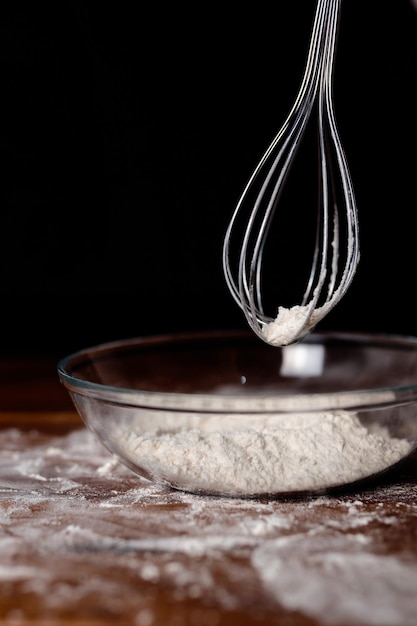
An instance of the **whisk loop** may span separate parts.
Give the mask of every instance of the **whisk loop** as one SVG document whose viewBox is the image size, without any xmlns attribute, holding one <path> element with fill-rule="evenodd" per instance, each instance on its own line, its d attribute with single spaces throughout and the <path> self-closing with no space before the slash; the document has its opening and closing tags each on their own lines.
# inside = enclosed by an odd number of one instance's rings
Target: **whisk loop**
<svg viewBox="0 0 417 626">
<path fill-rule="evenodd" d="M 350 173 L 336 125 L 333 102 L 333 69 L 341 4 L 341 0 L 318 0 L 303 79 L 291 111 L 251 176 L 235 209 L 225 235 L 223 249 L 223 269 L 227 285 L 233 297 L 244 313 L 251 328 L 265 342 L 278 347 L 294 343 L 306 335 L 344 296 L 354 276 L 359 259 L 358 215 Z M 312 264 L 305 291 L 300 304 L 287 308 L 279 305 L 276 319 L 265 314 L 262 295 L 262 265 L 267 234 L 279 202 L 282 190 L 302 139 L 308 122 L 315 106 L 317 110 L 319 193 L 314 250 Z M 244 219 L 244 235 L 239 237 L 240 252 L 238 261 L 232 270 L 231 246 Z"/>
</svg>

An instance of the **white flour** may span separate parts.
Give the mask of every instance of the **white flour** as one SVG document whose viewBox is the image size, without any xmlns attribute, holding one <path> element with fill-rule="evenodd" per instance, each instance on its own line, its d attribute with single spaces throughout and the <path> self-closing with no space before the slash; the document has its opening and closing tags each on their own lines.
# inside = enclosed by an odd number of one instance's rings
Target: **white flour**
<svg viewBox="0 0 417 626">
<path fill-rule="evenodd" d="M 325 316 L 325 307 L 317 307 L 309 314 L 310 305 L 297 305 L 290 308 L 279 307 L 277 316 L 274 320 L 263 327 L 262 332 L 265 341 L 271 345 L 276 346 L 284 346 L 289 344 L 300 338 L 300 334 L 303 336 L 310 332 L 320 319 Z"/>
<path fill-rule="evenodd" d="M 172 421 L 166 413 L 159 426 L 154 415 L 144 416 L 132 423 L 130 433 L 118 433 L 119 453 L 147 472 L 156 480 L 163 481 L 186 490 L 237 496 L 247 496 L 319 489 L 346 484 L 370 476 L 391 466 L 410 452 L 411 445 L 407 440 L 390 437 L 388 430 L 376 424 L 364 426 L 355 413 L 342 410 L 329 412 L 296 414 L 290 416 L 268 415 L 190 416 L 186 413 L 172 415 Z"/>
<path fill-rule="evenodd" d="M 81 428 L 61 436 L 16 428 L 0 430 L 0 601 L 9 610 L 1 622 L 8 625 L 62 622 L 62 615 L 70 615 L 69 623 L 85 623 L 86 606 L 93 624 L 105 613 L 113 623 L 147 626 L 167 623 L 167 593 L 176 607 L 170 623 L 217 625 L 232 622 L 248 623 L 271 624 L 297 622 L 322 625 L 413 626 L 417 624 L 417 563 L 415 547 L 415 521 L 417 517 L 417 459 L 413 457 L 402 475 L 387 486 L 335 498 L 326 496 L 282 501 L 239 500 L 212 497 L 200 498 L 143 481 L 114 460 L 90 433 Z"/>
</svg>

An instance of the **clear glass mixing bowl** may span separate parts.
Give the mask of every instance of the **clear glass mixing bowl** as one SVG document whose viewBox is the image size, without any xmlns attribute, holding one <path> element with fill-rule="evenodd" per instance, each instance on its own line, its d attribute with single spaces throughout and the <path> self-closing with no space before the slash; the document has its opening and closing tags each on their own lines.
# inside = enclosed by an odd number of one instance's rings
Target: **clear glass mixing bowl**
<svg viewBox="0 0 417 626">
<path fill-rule="evenodd" d="M 415 449 L 417 440 L 417 339 L 412 337 L 314 332 L 295 345 L 278 348 L 263 343 L 253 333 L 224 331 L 137 338 L 109 343 L 86 349 L 62 359 L 58 365 L 58 373 L 83 421 L 109 451 L 134 472 L 147 479 L 192 493 L 244 497 L 257 497 L 328 492 L 372 478 L 398 464 Z"/>
</svg>

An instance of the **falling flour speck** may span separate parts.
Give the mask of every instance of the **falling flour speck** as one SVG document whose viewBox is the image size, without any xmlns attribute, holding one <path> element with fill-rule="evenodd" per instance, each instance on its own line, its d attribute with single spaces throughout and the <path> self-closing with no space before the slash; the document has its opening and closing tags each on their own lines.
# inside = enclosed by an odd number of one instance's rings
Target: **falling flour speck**
<svg viewBox="0 0 417 626">
<path fill-rule="evenodd" d="M 186 490 L 237 496 L 322 489 L 342 485 L 371 476 L 395 464 L 410 452 L 411 444 L 407 440 L 392 437 L 385 427 L 375 424 L 365 426 L 354 412 L 340 410 L 326 412 L 254 416 L 242 415 L 218 416 L 210 415 L 190 416 L 186 413 L 173 415 L 171 420 L 166 414 L 162 423 L 155 423 L 155 415 L 132 422 L 129 434 L 119 433 L 117 441 L 119 455 L 126 458 L 157 481 L 162 481 Z"/>
</svg>

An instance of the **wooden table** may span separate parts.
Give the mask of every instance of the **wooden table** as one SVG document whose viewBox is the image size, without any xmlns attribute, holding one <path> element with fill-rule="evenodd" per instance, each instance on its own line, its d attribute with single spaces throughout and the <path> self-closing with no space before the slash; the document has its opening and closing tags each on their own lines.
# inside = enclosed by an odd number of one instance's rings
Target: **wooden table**
<svg viewBox="0 0 417 626">
<path fill-rule="evenodd" d="M 198 497 L 173 491 L 147 483 L 116 463 L 81 423 L 57 377 L 54 359 L 5 359 L 0 362 L 0 624 L 77 625 L 131 624 L 137 626 L 288 626 L 339 625 L 415 626 L 417 622 L 417 458 L 415 454 L 394 472 L 365 490 L 299 500 L 263 501 Z"/>
</svg>

